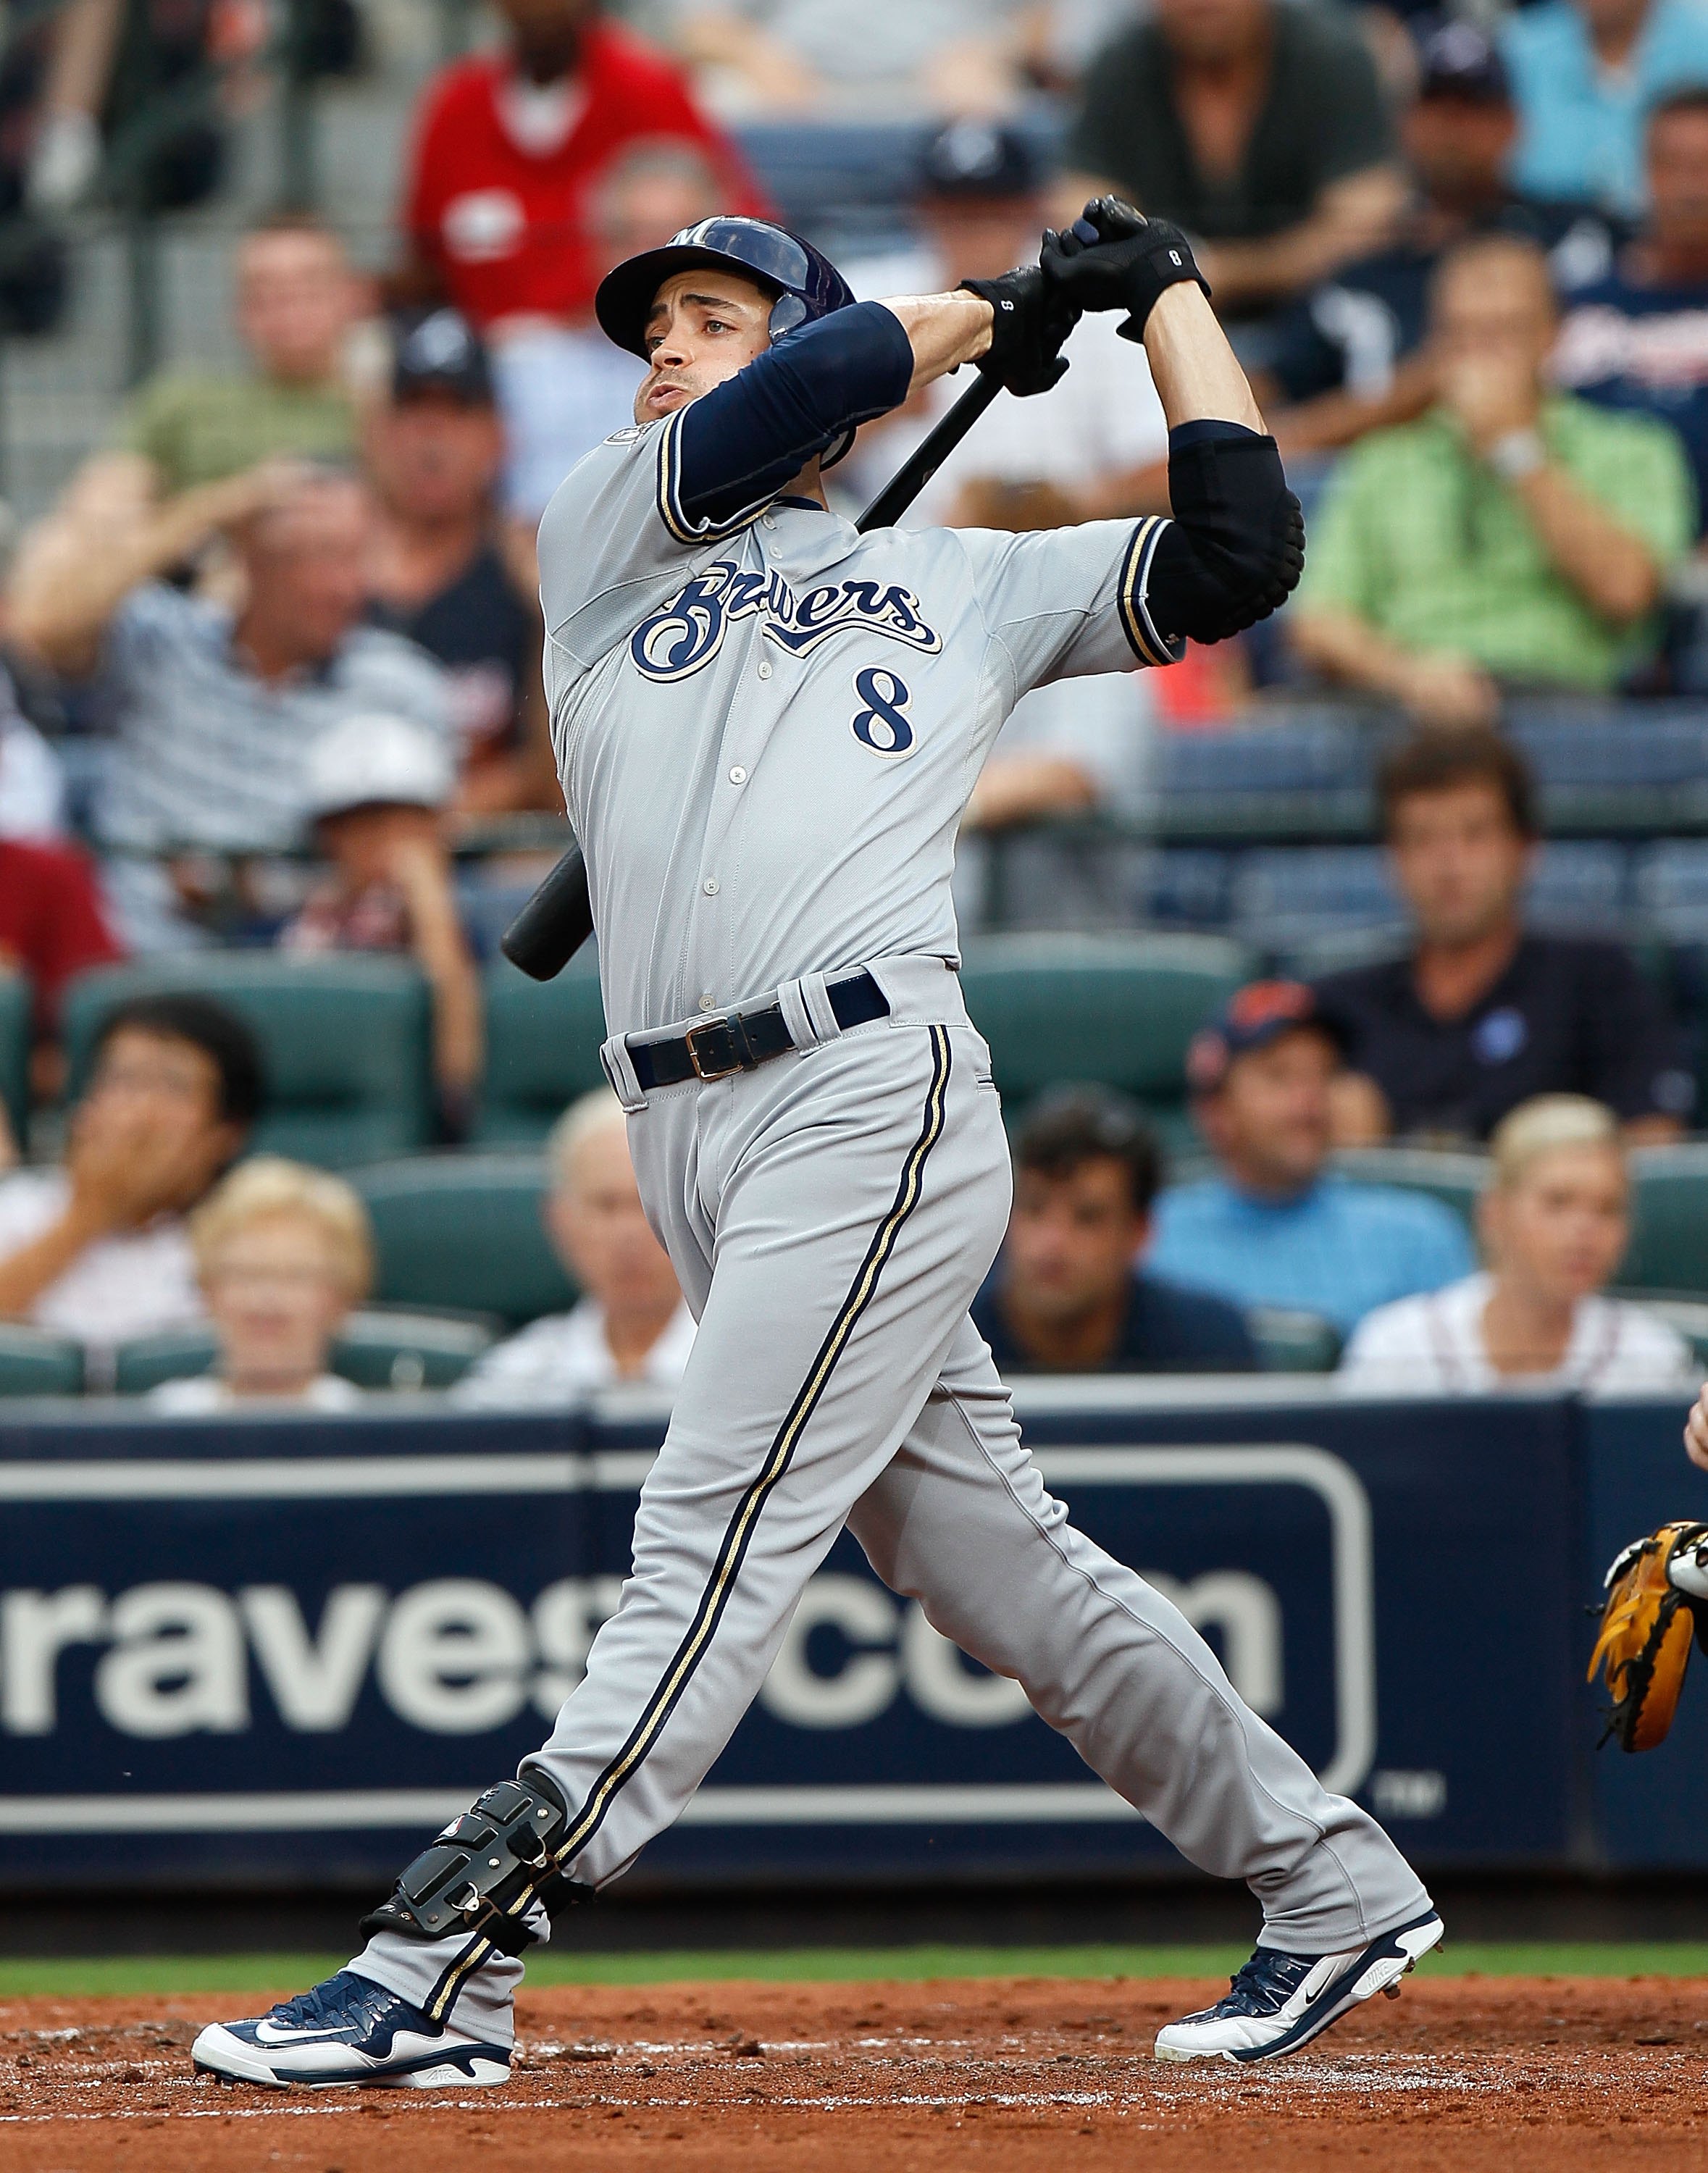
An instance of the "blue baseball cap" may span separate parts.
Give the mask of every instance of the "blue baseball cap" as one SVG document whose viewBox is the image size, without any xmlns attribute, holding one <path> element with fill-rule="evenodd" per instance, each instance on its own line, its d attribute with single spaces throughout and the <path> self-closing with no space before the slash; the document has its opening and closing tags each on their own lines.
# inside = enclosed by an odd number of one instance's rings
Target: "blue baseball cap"
<svg viewBox="0 0 1708 2173">
<path fill-rule="evenodd" d="M 1237 991 L 1218 1016 L 1196 1033 L 1188 1049 L 1185 1069 L 1188 1087 L 1195 1096 L 1215 1092 L 1237 1057 L 1270 1046 L 1287 1034 L 1301 1029 L 1318 1032 L 1328 1038 L 1343 1057 L 1349 1052 L 1344 1027 L 1322 1011 L 1314 991 L 1304 982 L 1280 979 L 1252 983 Z"/>
</svg>

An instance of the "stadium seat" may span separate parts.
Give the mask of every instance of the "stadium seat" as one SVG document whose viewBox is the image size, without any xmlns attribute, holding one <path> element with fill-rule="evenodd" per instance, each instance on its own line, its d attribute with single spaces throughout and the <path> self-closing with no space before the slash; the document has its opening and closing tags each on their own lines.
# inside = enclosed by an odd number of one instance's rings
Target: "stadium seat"
<svg viewBox="0 0 1708 2173">
<path fill-rule="evenodd" d="M 1528 758 L 1538 781 L 1544 826 L 1551 829 L 1651 831 L 1700 822 L 1708 816 L 1708 713 L 1700 701 L 1615 700 L 1532 697 L 1513 702 L 1506 721 L 1506 732 Z"/>
<path fill-rule="evenodd" d="M 1634 858 L 1631 888 L 1635 913 L 1641 925 L 1674 941 L 1700 944 L 1708 941 L 1708 838 L 1673 838 L 1636 849 Z"/>
<path fill-rule="evenodd" d="M 1247 1329 L 1257 1345 L 1265 1370 L 1272 1372 L 1318 1373 L 1333 1372 L 1339 1359 L 1342 1338 L 1333 1323 L 1317 1314 L 1300 1309 L 1260 1307 L 1248 1309 L 1244 1315 Z"/>
<path fill-rule="evenodd" d="M 487 1071 L 475 1139 L 482 1146 L 538 1145 L 568 1103 L 579 1095 L 606 1082 L 597 1054 L 606 1033 L 595 946 L 589 944 L 555 980 L 536 983 L 502 959 L 487 969 L 484 979 L 488 1038 Z"/>
<path fill-rule="evenodd" d="M 1159 832 L 1172 838 L 1217 839 L 1368 835 L 1371 817 L 1371 779 L 1382 736 L 1380 726 L 1357 711 L 1335 708 L 1292 712 L 1262 725 L 1212 731 L 1172 732 L 1161 735 L 1157 777 Z"/>
<path fill-rule="evenodd" d="M 1487 1180 L 1488 1158 L 1479 1153 L 1448 1151 L 1405 1146 L 1377 1146 L 1342 1151 L 1334 1160 L 1338 1173 L 1364 1183 L 1381 1184 L 1426 1194 L 1453 1210 L 1474 1232 L 1476 1200 Z"/>
<path fill-rule="evenodd" d="M 1552 930 L 1617 936 L 1623 933 L 1628 920 L 1630 860 L 1626 848 L 1611 841 L 1553 839 L 1544 847 L 1527 898 L 1527 915 L 1532 925 Z"/>
<path fill-rule="evenodd" d="M 985 937 L 967 944 L 962 979 L 968 1012 L 991 1048 L 996 1084 L 1012 1105 L 1023 1105 L 1047 1086 L 1066 1081 L 1100 1081 L 1134 1094 L 1155 1114 L 1167 1138 L 1177 1137 L 1183 1120 L 1185 1052 L 1193 1033 L 1253 973 L 1255 962 L 1243 946 L 1221 936 L 1183 935 L 1015 935 Z"/>
<path fill-rule="evenodd" d="M 351 1315 L 333 1347 L 330 1368 L 364 1388 L 373 1390 L 440 1389 L 451 1385 L 494 1340 L 491 1329 L 476 1321 L 374 1307 Z M 127 1342 L 116 1354 L 113 1385 L 117 1394 L 140 1394 L 165 1380 L 199 1375 L 211 1370 L 218 1355 L 213 1334 L 205 1327 L 193 1325 Z"/>
<path fill-rule="evenodd" d="M 378 1257 L 377 1296 L 390 1303 L 477 1311 L 515 1326 L 571 1305 L 576 1292 L 547 1243 L 540 1215 L 547 1173 L 539 1156 L 515 1152 L 431 1156 L 388 1163 L 357 1173 L 353 1179 L 373 1221 Z"/>
<path fill-rule="evenodd" d="M 85 1366 L 82 1346 L 73 1340 L 20 1324 L 0 1324 L 0 1397 L 71 1396 L 79 1394 L 84 1388 Z"/>
<path fill-rule="evenodd" d="M 1230 927 L 1248 942 L 1272 955 L 1290 958 L 1355 937 L 1363 954 L 1397 947 L 1404 940 L 1408 916 L 1389 878 L 1385 853 L 1374 846 L 1256 849 L 1236 858 L 1230 883 Z M 1624 847 L 1606 841 L 1554 841 L 1544 847 L 1527 898 L 1527 914 L 1534 925 L 1618 934 L 1626 919 L 1627 860 Z"/>
<path fill-rule="evenodd" d="M 1236 859 L 1230 884 L 1230 926 L 1250 943 L 1269 954 L 1288 954 L 1313 942 L 1352 931 L 1371 942 L 1394 946 L 1404 938 L 1404 909 L 1389 880 L 1385 855 L 1369 845 L 1254 849 Z"/>
<path fill-rule="evenodd" d="M 1634 1233 L 1619 1280 L 1630 1289 L 1708 1297 L 1708 1143 L 1638 1149 L 1631 1157 L 1634 1186 Z"/>
<path fill-rule="evenodd" d="M 1183 847 L 1152 849 L 1145 855 L 1132 891 L 1132 904 L 1137 918 L 1150 925 L 1191 930 L 1219 930 L 1226 924 L 1229 909 L 1228 889 L 1232 863 L 1229 855 L 1214 849 Z"/>
<path fill-rule="evenodd" d="M 29 1112 L 29 1058 L 31 1033 L 31 992 L 29 982 L 21 976 L 0 968 L 0 1101 L 15 1141 L 24 1141 Z"/>
<path fill-rule="evenodd" d="M 425 984 L 412 963 L 360 954 L 305 959 L 265 952 L 191 953 L 84 974 L 69 989 L 63 1010 L 73 1096 L 82 1085 L 100 1021 L 116 1003 L 135 995 L 195 990 L 225 1004 L 245 1020 L 260 1040 L 268 1077 L 270 1103 L 251 1143 L 257 1148 L 328 1167 L 346 1167 L 412 1151 L 428 1143 L 432 1130 L 428 1000 Z"/>
</svg>

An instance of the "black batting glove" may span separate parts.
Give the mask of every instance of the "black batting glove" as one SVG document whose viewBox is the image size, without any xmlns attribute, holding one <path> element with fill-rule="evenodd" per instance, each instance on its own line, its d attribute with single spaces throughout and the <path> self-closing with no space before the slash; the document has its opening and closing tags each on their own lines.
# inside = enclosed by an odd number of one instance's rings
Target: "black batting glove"
<svg viewBox="0 0 1708 2173">
<path fill-rule="evenodd" d="M 1141 342 L 1150 311 L 1160 294 L 1170 285 L 1193 280 L 1209 297 L 1210 288 L 1198 267 L 1187 235 L 1170 221 L 1148 218 L 1119 198 L 1107 197 L 1088 203 L 1080 218 L 1059 235 L 1047 236 L 1040 266 L 1049 285 L 1082 311 L 1097 312 L 1123 309 L 1129 313 L 1119 330 L 1122 337 Z"/>
<path fill-rule="evenodd" d="M 1039 265 L 1020 267 L 994 279 L 967 279 L 960 283 L 962 290 L 973 293 L 990 304 L 993 310 L 992 344 L 976 365 L 1017 397 L 1033 396 L 1050 390 L 1065 374 L 1069 364 L 1058 351 L 1081 314 L 1078 304 L 1048 283 Z"/>
</svg>

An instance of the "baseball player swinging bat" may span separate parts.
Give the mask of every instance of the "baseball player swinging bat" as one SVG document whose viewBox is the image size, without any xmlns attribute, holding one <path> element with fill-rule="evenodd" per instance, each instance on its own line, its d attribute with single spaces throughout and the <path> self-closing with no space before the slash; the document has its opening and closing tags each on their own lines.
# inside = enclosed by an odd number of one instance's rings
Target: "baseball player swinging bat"
<svg viewBox="0 0 1708 2173">
<path fill-rule="evenodd" d="M 523 907 L 501 939 L 500 948 L 511 962 L 531 977 L 542 981 L 555 978 L 595 932 L 585 863 L 579 844 L 572 843 Z M 998 378 L 982 374 L 919 445 L 854 525 L 860 533 L 895 524 L 935 477 L 942 464 L 1003 389 Z M 1072 326 L 1064 321 L 1064 336 Z"/>
<path fill-rule="evenodd" d="M 941 294 L 857 304 L 832 265 L 784 229 L 740 218 L 708 220 L 610 273 L 596 297 L 600 323 L 646 363 L 634 422 L 581 461 L 548 509 L 539 540 L 553 743 L 600 930 L 606 1075 L 625 1108 L 640 1194 L 699 1327 L 664 1442 L 640 1491 L 630 1577 L 547 1742 L 407 1864 L 347 1969 L 263 2017 L 204 2029 L 193 2057 L 212 2073 L 270 2084 L 499 2084 L 509 2075 L 521 1960 L 579 1899 L 619 1875 L 691 1798 L 768 1674 L 806 1583 L 846 1528 L 885 1583 L 974 1660 L 1012 1680 L 1103 1780 L 1203 1870 L 1247 1881 L 1264 1911 L 1260 1944 L 1220 2001 L 1161 2030 L 1159 2057 L 1254 2062 L 1296 2052 L 1355 2003 L 1398 1982 L 1442 1933 L 1429 1895 L 1372 1818 L 1323 1788 L 1299 1755 L 1243 1703 L 1212 1652 L 1171 1602 L 1078 1531 L 1045 1489 L 968 1309 L 1005 1235 L 1011 1172 L 989 1054 L 962 1002 L 951 884 L 961 813 L 1004 718 L 1029 688 L 1063 677 L 1158 666 L 1251 623 L 1284 601 L 1302 567 L 1302 523 L 1244 378 L 1206 302 L 1186 237 L 1106 199 L 1044 246 L 1040 264 Z M 1031 533 L 854 528 L 828 511 L 821 478 L 862 423 L 966 362 L 1022 397 L 1055 382 L 1063 316 L 1115 310 L 1145 349 L 1170 424 L 1172 515 Z"/>
</svg>

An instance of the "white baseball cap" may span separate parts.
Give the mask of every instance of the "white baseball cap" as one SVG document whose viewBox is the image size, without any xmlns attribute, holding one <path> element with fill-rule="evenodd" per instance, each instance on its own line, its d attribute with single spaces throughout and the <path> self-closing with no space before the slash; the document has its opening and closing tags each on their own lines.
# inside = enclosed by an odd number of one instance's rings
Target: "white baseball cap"
<svg viewBox="0 0 1708 2173">
<path fill-rule="evenodd" d="M 352 714 L 326 730 L 310 747 L 307 763 L 310 812 L 315 818 L 372 804 L 407 805 L 437 809 L 450 799 L 455 780 L 450 752 L 427 728 L 388 713 Z"/>
</svg>

